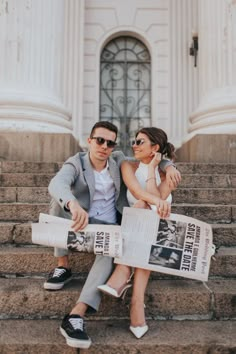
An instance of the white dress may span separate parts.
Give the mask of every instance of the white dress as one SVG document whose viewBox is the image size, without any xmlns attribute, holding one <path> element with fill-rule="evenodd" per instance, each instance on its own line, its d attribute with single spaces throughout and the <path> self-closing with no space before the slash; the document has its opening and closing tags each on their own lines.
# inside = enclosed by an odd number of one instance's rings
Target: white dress
<svg viewBox="0 0 236 354">
<path fill-rule="evenodd" d="M 140 184 L 143 189 L 146 189 L 146 182 L 148 174 L 148 164 L 143 164 L 145 163 L 140 162 L 138 167 L 136 171 L 135 170 L 135 175 Z M 132 207 L 137 200 L 130 192 L 131 191 L 127 190 L 127 198 L 130 206 Z M 159 185 L 161 183 L 161 179 L 158 170 L 158 165 L 155 170 L 156 180 L 157 185 Z M 172 202 L 172 198 L 171 194 L 165 199 L 170 203 Z M 151 208 L 154 210 L 156 210 L 156 206 L 152 205 L 151 204 Z"/>
</svg>

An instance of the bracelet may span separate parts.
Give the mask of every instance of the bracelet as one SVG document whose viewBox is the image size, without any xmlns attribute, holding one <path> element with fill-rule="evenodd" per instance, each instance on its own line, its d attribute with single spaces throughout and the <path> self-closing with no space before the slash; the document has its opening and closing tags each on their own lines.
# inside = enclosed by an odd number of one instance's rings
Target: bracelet
<svg viewBox="0 0 236 354">
<path fill-rule="evenodd" d="M 146 179 L 145 182 L 146 182 L 152 179 L 156 179 L 156 177 L 150 177 Z"/>
</svg>

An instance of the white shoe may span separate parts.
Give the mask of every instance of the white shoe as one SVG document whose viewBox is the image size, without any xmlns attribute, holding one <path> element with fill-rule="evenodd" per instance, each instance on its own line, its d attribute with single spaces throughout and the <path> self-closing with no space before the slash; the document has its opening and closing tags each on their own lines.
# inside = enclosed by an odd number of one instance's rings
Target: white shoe
<svg viewBox="0 0 236 354">
<path fill-rule="evenodd" d="M 131 326 L 130 327 L 130 331 L 134 334 L 136 338 L 140 339 L 148 330 L 148 326 L 146 325 L 142 326 L 135 327 Z"/>
<path fill-rule="evenodd" d="M 119 292 L 118 291 L 107 284 L 104 284 L 97 287 L 97 289 L 116 298 L 121 298 L 124 300 L 127 291 L 132 285 L 131 280 L 134 274 L 133 271 L 130 276 L 122 288 L 121 288 Z"/>
<path fill-rule="evenodd" d="M 117 290 L 113 288 L 106 284 L 96 287 L 104 293 L 108 294 L 116 298 L 120 298 L 124 299 L 125 296 L 127 291 L 132 285 L 133 284 L 127 284 L 123 287 L 119 293 L 118 292 Z"/>
</svg>

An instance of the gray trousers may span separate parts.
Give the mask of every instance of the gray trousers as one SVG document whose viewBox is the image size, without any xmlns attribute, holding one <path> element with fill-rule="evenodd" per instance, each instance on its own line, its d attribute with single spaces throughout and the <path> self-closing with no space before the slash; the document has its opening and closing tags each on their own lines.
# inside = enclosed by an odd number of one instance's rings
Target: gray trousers
<svg viewBox="0 0 236 354">
<path fill-rule="evenodd" d="M 113 269 L 113 258 L 110 257 L 97 255 L 80 294 L 80 296 L 77 303 L 81 302 L 86 304 L 89 306 L 87 312 L 91 312 L 98 311 L 99 306 L 101 301 L 101 292 L 96 287 L 105 283 L 109 277 Z"/>
<path fill-rule="evenodd" d="M 101 300 L 101 292 L 96 287 L 105 283 L 112 272 L 113 268 L 113 258 L 110 257 L 97 255 L 84 285 L 77 303 L 80 302 L 84 303 L 88 305 L 88 312 L 93 312 L 98 310 Z M 57 248 L 54 253 L 56 257 L 64 256 L 68 254 L 67 250 Z M 93 218 L 89 218 L 89 223 L 92 224 L 109 224 L 109 223 Z"/>
</svg>

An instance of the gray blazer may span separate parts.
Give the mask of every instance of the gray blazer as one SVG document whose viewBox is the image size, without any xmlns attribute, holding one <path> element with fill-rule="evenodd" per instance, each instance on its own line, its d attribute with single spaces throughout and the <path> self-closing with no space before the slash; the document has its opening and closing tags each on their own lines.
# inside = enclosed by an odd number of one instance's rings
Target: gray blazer
<svg viewBox="0 0 236 354">
<path fill-rule="evenodd" d="M 52 197 L 50 205 L 50 214 L 62 217 L 71 218 L 70 212 L 65 208 L 66 204 L 69 200 L 77 199 L 81 207 L 88 212 L 94 197 L 95 189 L 95 179 L 92 166 L 90 162 L 89 155 L 87 152 L 79 152 L 67 160 L 59 171 L 51 181 L 48 188 L 49 192 Z M 120 151 L 114 151 L 108 159 L 109 171 L 113 180 L 115 188 L 115 203 L 117 211 L 121 214 L 124 206 L 128 206 L 128 202 L 126 196 L 126 188 L 121 177 L 120 168 L 121 162 L 125 159 L 125 155 Z"/>
</svg>

